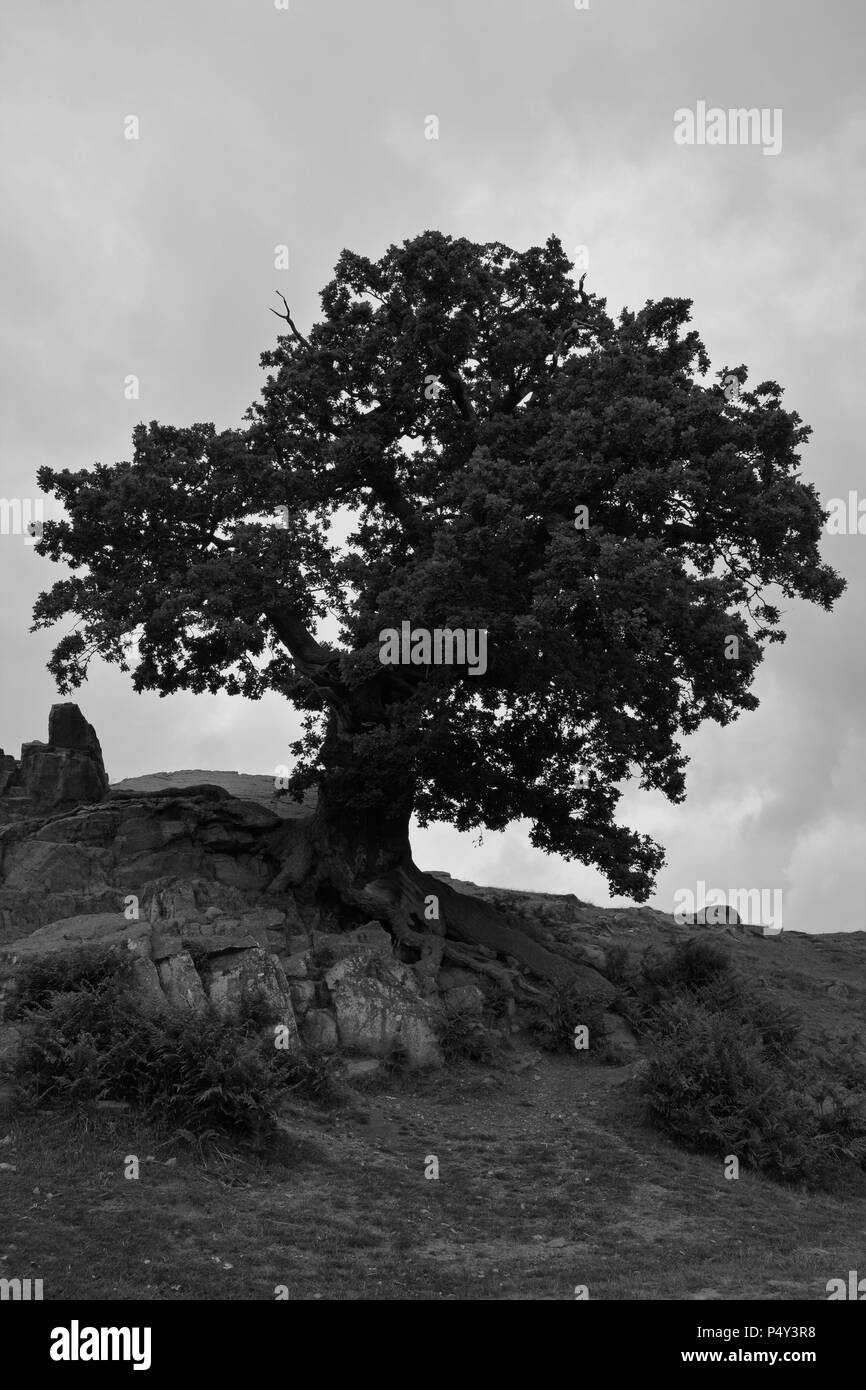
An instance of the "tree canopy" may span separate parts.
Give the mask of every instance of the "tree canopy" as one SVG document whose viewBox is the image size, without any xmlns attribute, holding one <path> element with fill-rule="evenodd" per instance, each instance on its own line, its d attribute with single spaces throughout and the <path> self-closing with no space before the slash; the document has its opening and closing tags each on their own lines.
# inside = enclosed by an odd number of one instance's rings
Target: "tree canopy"
<svg viewBox="0 0 866 1390">
<path fill-rule="evenodd" d="M 261 359 L 268 378 L 241 427 L 138 425 L 131 460 L 77 471 L 40 468 L 39 485 L 63 503 L 66 519 L 46 523 L 37 550 L 73 571 L 37 599 L 34 628 L 74 615 L 78 624 L 57 645 L 49 665 L 62 692 L 80 685 L 94 656 L 122 666 L 138 691 L 226 691 L 256 699 L 276 689 L 306 713 L 291 790 L 317 784 L 346 807 L 373 816 L 397 803 L 420 820 L 495 830 L 525 819 L 536 847 L 598 866 L 614 890 L 645 900 L 664 857 L 659 845 L 614 822 L 622 781 L 631 775 L 677 802 L 685 797 L 685 759 L 679 740 L 709 718 L 724 725 L 758 703 L 750 688 L 766 645 L 783 640 L 779 597 L 800 597 L 829 609 L 845 585 L 818 552 L 825 514 L 814 487 L 800 478 L 800 450 L 810 433 L 773 380 L 748 389 L 746 366 L 724 367 L 707 381 L 711 362 L 690 321 L 690 300 L 666 298 L 611 318 L 604 299 L 583 290 L 557 238 L 523 252 L 428 231 L 372 260 L 345 250 L 321 296 L 322 316 L 305 336 L 285 308 L 285 331 Z M 487 665 L 483 674 L 452 665 L 382 665 L 380 634 L 407 621 L 415 628 L 487 630 Z M 348 542 L 332 544 L 328 525 L 338 513 L 351 519 Z M 336 620 L 334 641 L 320 637 L 325 618 Z"/>
</svg>

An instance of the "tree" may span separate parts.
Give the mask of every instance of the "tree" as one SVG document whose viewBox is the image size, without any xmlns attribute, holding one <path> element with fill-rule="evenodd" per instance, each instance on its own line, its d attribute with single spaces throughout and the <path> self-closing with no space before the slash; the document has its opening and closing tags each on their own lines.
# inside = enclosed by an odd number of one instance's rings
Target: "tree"
<svg viewBox="0 0 866 1390">
<path fill-rule="evenodd" d="M 813 485 L 800 481 L 798 449 L 811 434 L 771 380 L 746 391 L 746 366 L 719 371 L 719 384 L 704 385 L 710 359 L 690 320 L 690 300 L 666 298 L 611 320 L 603 299 L 583 291 L 556 237 L 525 252 L 427 232 L 373 260 L 345 251 L 321 297 L 323 316 L 305 338 L 283 300 L 287 330 L 260 360 L 270 373 L 242 428 L 137 426 L 132 461 L 75 472 L 40 468 L 39 485 L 63 502 L 68 519 L 46 524 L 37 550 L 73 570 L 36 601 L 34 628 L 74 613 L 78 626 L 58 643 L 49 665 L 62 692 L 81 685 L 93 656 L 121 665 L 138 691 L 227 691 L 254 699 L 277 689 L 306 713 L 290 792 L 319 788 L 307 879 L 384 919 L 405 939 L 423 940 L 423 896 L 436 892 L 448 932 L 505 949 L 548 974 L 557 968 L 484 906 L 424 877 L 410 862 L 408 822 L 449 821 L 463 831 L 529 820 L 534 845 L 601 868 L 614 890 L 645 901 L 664 858 L 655 842 L 615 823 L 620 783 L 633 774 L 677 803 L 685 797 L 685 759 L 677 739 L 710 718 L 724 725 L 758 703 L 749 689 L 766 644 L 785 640 L 773 596 L 798 596 L 830 609 L 845 584 L 818 556 L 824 513 Z M 382 664 L 383 634 L 408 622 L 417 629 L 487 632 L 487 670 L 444 664 Z M 349 508 L 354 529 L 343 547 L 330 544 L 327 526 L 340 508 Z M 316 634 L 326 616 L 339 625 L 334 643 Z"/>
</svg>

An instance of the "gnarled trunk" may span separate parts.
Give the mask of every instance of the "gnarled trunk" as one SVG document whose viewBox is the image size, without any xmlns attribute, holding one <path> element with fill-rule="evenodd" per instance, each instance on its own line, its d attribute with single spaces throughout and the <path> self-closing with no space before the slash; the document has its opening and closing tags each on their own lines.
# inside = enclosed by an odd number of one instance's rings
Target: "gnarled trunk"
<svg viewBox="0 0 866 1390">
<path fill-rule="evenodd" d="M 349 688 L 341 679 L 338 662 L 290 617 L 282 614 L 280 632 L 299 666 L 329 693 L 330 713 L 322 755 L 326 771 L 305 849 L 280 878 L 311 898 L 324 891 L 335 895 L 348 908 L 381 920 L 404 946 L 413 950 L 416 965 L 435 973 L 445 953 L 459 960 L 460 943 L 484 947 L 489 952 L 511 956 L 538 976 L 551 980 L 566 980 L 575 972 L 571 961 L 552 953 L 484 900 L 461 894 L 447 884 L 422 873 L 412 862 L 409 832 L 415 789 L 413 767 L 383 752 L 386 766 L 363 766 L 355 745 L 358 734 L 373 727 L 388 728 L 394 705 L 411 695 L 412 684 L 388 668 L 360 686 Z M 486 967 L 491 974 L 507 973 L 488 956 Z"/>
<path fill-rule="evenodd" d="M 340 789 L 355 781 L 355 775 L 345 781 L 323 786 L 311 828 L 311 840 L 316 884 L 334 891 L 347 907 L 367 913 L 383 922 L 404 946 L 412 949 L 417 965 L 436 971 L 444 955 L 460 960 L 459 943 L 484 947 L 488 951 L 512 957 L 542 979 L 567 980 L 574 972 L 570 961 L 550 951 L 483 899 L 460 893 L 450 885 L 421 871 L 413 862 L 409 834 L 413 791 L 408 782 L 401 788 L 392 783 L 388 795 L 368 811 L 353 810 L 340 796 Z M 490 959 L 488 973 L 499 976 L 508 973 Z M 369 785 L 375 776 L 374 768 L 357 771 Z"/>
</svg>

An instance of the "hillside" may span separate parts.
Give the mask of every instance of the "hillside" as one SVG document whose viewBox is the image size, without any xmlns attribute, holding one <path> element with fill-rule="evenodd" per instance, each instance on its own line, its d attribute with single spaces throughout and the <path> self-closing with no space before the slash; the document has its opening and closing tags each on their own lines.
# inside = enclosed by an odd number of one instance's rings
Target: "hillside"
<svg viewBox="0 0 866 1390">
<path fill-rule="evenodd" d="M 575 896 L 522 891 L 478 885 L 454 878 L 445 870 L 430 869 L 433 875 L 447 880 L 459 891 L 480 897 L 507 910 L 525 923 L 542 919 L 556 940 L 565 946 L 579 944 L 582 958 L 596 966 L 601 966 L 605 949 L 616 942 L 638 953 L 650 947 L 668 946 L 706 932 L 725 946 L 744 973 L 766 985 L 778 999 L 795 1007 L 808 1031 L 818 1036 L 823 1030 L 839 1038 L 839 1046 L 852 1050 L 866 1062 L 866 932 L 784 932 L 776 936 L 760 936 L 733 926 L 688 927 L 677 924 L 672 916 L 646 907 L 608 908 L 578 900 Z M 149 792 L 172 787 L 180 789 L 210 783 L 244 799 L 254 801 L 287 818 L 304 818 L 316 805 L 313 793 L 301 807 L 284 797 L 274 796 L 273 778 L 226 771 L 187 770 L 132 778 L 111 785 L 115 790 Z M 864 1044 L 851 1043 L 851 1034 L 863 1027 Z"/>
<path fill-rule="evenodd" d="M 591 1299 L 825 1299 L 827 1281 L 861 1265 L 866 1199 L 787 1188 L 747 1169 L 729 1182 L 718 1159 L 684 1152 L 648 1125 L 639 1088 L 646 1048 L 624 1021 L 609 1013 L 614 1051 L 604 1065 L 588 1053 L 544 1053 L 521 1021 L 521 1007 L 538 991 L 529 974 L 479 948 L 473 967 L 512 980 L 518 998 L 486 1060 L 407 1070 L 374 1053 L 347 1073 L 341 1104 L 325 1107 L 289 1095 L 280 1112 L 287 1147 L 279 1164 L 216 1143 L 200 1149 L 188 1135 L 146 1127 L 122 1106 L 108 1105 L 82 1116 L 8 1109 L 0 1124 L 0 1257 L 4 1273 L 44 1278 L 46 1298 L 241 1299 L 571 1299 L 582 1285 Z M 166 990 L 165 963 L 178 963 L 193 940 L 219 964 L 271 951 L 288 969 L 303 939 L 305 906 L 256 886 L 261 867 L 312 810 L 273 798 L 271 778 L 195 770 L 115 783 L 102 806 L 2 830 L 4 931 L 0 975 L 11 981 L 24 960 L 91 941 L 145 942 Z M 866 933 L 759 937 L 743 927 L 689 927 L 650 909 L 604 909 L 569 896 L 517 892 L 449 880 L 460 892 L 493 901 L 536 940 L 559 949 L 592 979 L 604 981 L 606 951 L 620 945 L 634 955 L 708 935 L 771 1000 L 794 1009 L 813 1045 L 865 1063 Z M 454 960 L 439 970 L 441 997 L 470 988 Z M 142 897 L 142 921 L 123 924 L 120 897 L 134 884 Z M 37 864 L 47 881 L 38 903 L 24 886 Z M 292 1002 L 299 1007 L 308 976 L 292 979 Z M 123 1177 L 130 1154 L 141 1160 L 138 1180 Z M 197 969 L 210 991 L 214 965 Z M 424 1177 L 435 1157 L 439 1177 Z"/>
</svg>

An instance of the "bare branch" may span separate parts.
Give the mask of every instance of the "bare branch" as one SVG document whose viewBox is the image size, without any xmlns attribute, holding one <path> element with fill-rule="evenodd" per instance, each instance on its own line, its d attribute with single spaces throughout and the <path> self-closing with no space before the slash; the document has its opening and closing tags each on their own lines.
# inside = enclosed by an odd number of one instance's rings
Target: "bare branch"
<svg viewBox="0 0 866 1390">
<path fill-rule="evenodd" d="M 285 313 L 281 313 L 271 308 L 269 311 L 286 322 L 291 330 L 294 338 L 305 346 L 309 346 L 309 342 L 298 330 L 291 317 L 291 312 L 283 294 L 280 292 L 276 292 L 283 302 L 285 309 Z"/>
</svg>

